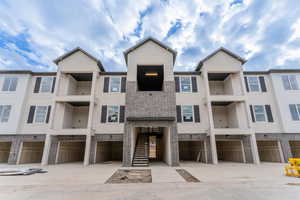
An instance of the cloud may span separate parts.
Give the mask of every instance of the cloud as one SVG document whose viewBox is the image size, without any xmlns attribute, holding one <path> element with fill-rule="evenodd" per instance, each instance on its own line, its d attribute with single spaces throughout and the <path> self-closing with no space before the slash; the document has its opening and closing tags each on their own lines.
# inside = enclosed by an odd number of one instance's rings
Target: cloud
<svg viewBox="0 0 300 200">
<path fill-rule="evenodd" d="M 299 54 L 300 46 L 300 7 L 296 0 L 281 1 L 263 0 L 233 0 L 229 1 L 211 0 L 142 0 L 138 1 L 132 0 L 78 0 L 74 1 L 62 0 L 42 1 L 34 0 L 30 1 L 24 0 L 13 1 L 9 0 L 2 0 L 0 4 L 0 69 L 28 69 L 36 71 L 53 71 L 57 69 L 52 61 L 59 56 L 78 45 L 100 59 L 108 71 L 126 71 L 123 55 L 123 51 L 130 47 L 143 38 L 149 36 L 155 37 L 175 49 L 178 53 L 175 69 L 181 71 L 194 69 L 199 60 L 221 46 L 228 48 L 248 60 L 244 68 L 248 70 L 262 70 L 275 67 L 284 68 L 300 68 Z"/>
</svg>

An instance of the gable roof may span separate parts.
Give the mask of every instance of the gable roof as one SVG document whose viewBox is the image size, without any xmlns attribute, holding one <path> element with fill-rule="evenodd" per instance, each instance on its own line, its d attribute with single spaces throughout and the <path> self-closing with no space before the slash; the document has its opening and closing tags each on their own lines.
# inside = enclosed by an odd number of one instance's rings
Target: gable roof
<svg viewBox="0 0 300 200">
<path fill-rule="evenodd" d="M 97 64 L 100 70 L 104 72 L 105 70 L 100 60 L 99 60 L 79 47 L 77 47 L 72 50 L 64 54 L 53 61 L 54 63 L 58 65 L 58 63 L 71 55 L 79 51 L 83 53 L 90 58 L 94 60 Z"/>
<path fill-rule="evenodd" d="M 248 61 L 234 53 L 223 47 L 221 47 L 215 51 L 207 56 L 199 62 L 195 70 L 195 71 L 199 71 L 201 68 L 204 62 L 206 61 L 215 55 L 219 52 L 222 51 L 229 55 L 238 60 L 243 64 Z"/>
<path fill-rule="evenodd" d="M 144 44 L 149 41 L 151 41 L 155 43 L 161 47 L 165 49 L 173 54 L 173 64 L 175 63 L 177 52 L 171 48 L 164 44 L 158 40 L 152 37 L 147 37 L 149 38 L 143 39 L 143 40 L 139 42 L 135 45 L 123 52 L 125 59 L 126 64 L 127 64 L 128 58 L 128 54 L 138 48 Z"/>
</svg>

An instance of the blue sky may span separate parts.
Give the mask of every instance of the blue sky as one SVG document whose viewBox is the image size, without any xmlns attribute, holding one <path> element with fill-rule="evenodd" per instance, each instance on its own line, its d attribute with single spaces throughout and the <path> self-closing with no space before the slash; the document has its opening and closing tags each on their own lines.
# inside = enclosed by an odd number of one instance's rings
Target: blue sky
<svg viewBox="0 0 300 200">
<path fill-rule="evenodd" d="M 56 65 L 52 62 L 57 57 L 74 48 L 79 46 L 101 60 L 107 71 L 126 71 L 123 51 L 130 47 L 145 37 L 152 36 L 165 43 L 177 51 L 178 55 L 175 65 L 175 70 L 180 71 L 193 70 L 200 60 L 221 46 L 225 47 L 248 60 L 244 67 L 247 70 L 266 70 L 272 68 L 300 68 L 300 5 L 298 0 L 198 0 L 162 0 L 158 1 L 136 0 L 49 0 L 0 0 L 0 69 L 10 70 L 19 69 L 38 71 L 56 71 Z"/>
</svg>

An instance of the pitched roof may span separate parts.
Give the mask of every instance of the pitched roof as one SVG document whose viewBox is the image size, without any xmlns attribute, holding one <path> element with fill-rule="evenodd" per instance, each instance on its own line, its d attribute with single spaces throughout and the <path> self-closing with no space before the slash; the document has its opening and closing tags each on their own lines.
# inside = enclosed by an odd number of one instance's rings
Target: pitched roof
<svg viewBox="0 0 300 200">
<path fill-rule="evenodd" d="M 221 47 L 215 51 L 204 58 L 205 59 L 200 60 L 200 61 L 197 66 L 195 71 L 199 71 L 201 68 L 204 62 L 209 59 L 215 55 L 219 52 L 222 51 L 226 53 L 234 58 L 238 60 L 239 60 L 243 65 L 246 61 L 248 61 L 234 53 L 223 47 Z"/>
<path fill-rule="evenodd" d="M 128 54 L 138 48 L 144 44 L 149 41 L 151 41 L 155 43 L 161 47 L 165 49 L 173 54 L 173 64 L 175 63 L 177 52 L 171 48 L 164 44 L 158 40 L 152 37 L 147 37 L 149 38 L 146 38 L 139 42 L 135 45 L 123 52 L 125 59 L 127 65 L 128 58 Z"/>
<path fill-rule="evenodd" d="M 77 47 L 72 50 L 64 54 L 53 61 L 56 65 L 57 64 L 64 59 L 75 53 L 79 51 L 83 53 L 90 58 L 97 62 L 98 68 L 99 66 L 100 71 L 105 71 L 105 70 L 100 60 L 96 58 L 79 47 Z"/>
</svg>

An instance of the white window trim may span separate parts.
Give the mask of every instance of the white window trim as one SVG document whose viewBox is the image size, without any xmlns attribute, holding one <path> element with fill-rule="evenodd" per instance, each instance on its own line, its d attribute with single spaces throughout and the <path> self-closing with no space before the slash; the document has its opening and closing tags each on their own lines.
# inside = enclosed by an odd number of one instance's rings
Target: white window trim
<svg viewBox="0 0 300 200">
<path fill-rule="evenodd" d="M 283 89 L 286 91 L 298 91 L 299 89 L 299 85 L 298 80 L 296 75 L 292 74 L 284 74 L 286 75 L 281 75 Z M 290 78 L 291 76 L 295 76 L 296 84 L 297 82 L 298 89 L 296 89 L 292 88 L 292 86 Z M 289 87 L 292 89 L 287 89 L 284 87 L 284 83 L 282 77 L 285 76 L 286 76 L 288 81 Z"/>
<path fill-rule="evenodd" d="M 190 76 L 180 76 L 179 79 L 179 85 L 180 93 L 192 93 L 193 88 L 192 87 L 192 77 Z M 182 91 L 181 84 L 181 79 L 184 78 L 189 78 L 190 82 L 190 91 Z"/>
<path fill-rule="evenodd" d="M 122 82 L 121 77 L 110 77 L 109 82 L 109 93 L 121 93 L 121 86 Z M 119 85 L 119 91 L 116 92 L 112 91 L 111 92 L 111 87 L 112 83 L 111 85 L 112 79 L 113 78 L 118 78 L 120 80 Z"/>
<path fill-rule="evenodd" d="M 296 106 L 296 111 L 298 115 L 299 120 L 293 120 L 292 118 L 292 121 L 296 122 L 300 122 L 300 111 L 298 109 L 298 105 L 300 106 L 300 104 L 293 104 L 291 104 Z M 290 112 L 292 115 L 291 111 Z"/>
<path fill-rule="evenodd" d="M 120 122 L 120 106 L 118 105 L 107 105 L 107 112 L 106 119 L 106 123 L 111 124 L 119 124 Z M 109 114 L 108 110 L 110 110 L 108 108 L 113 106 L 117 106 L 118 108 L 118 121 L 116 122 L 109 122 L 108 117 L 109 119 Z"/>
<path fill-rule="evenodd" d="M 40 76 L 41 80 L 39 88 L 39 93 L 45 93 L 43 94 L 52 93 L 52 89 L 54 78 L 55 77 L 49 76 Z M 46 92 L 42 91 L 41 92 L 43 78 L 49 78 L 47 77 L 52 78 L 50 89 L 51 90 Z"/>
<path fill-rule="evenodd" d="M 1 112 L 0 115 L 0 123 L 7 123 L 9 122 L 10 114 L 11 116 L 12 105 L 4 104 L 6 105 L 0 105 L 0 106 L 4 106 L 2 107 L 6 106 L 10 106 L 10 108 L 8 118 L 6 122 L 5 121 L 3 122 L 2 121 L 4 111 L 3 113 L 4 110 L 3 107 Z"/>
<path fill-rule="evenodd" d="M 253 109 L 255 121 L 257 124 L 257 122 L 260 123 L 264 123 L 268 122 L 267 116 L 266 112 L 265 105 L 253 105 Z M 264 114 L 263 112 L 265 119 L 264 121 L 257 121 L 256 117 L 255 106 L 262 106 L 263 108 Z"/>
<path fill-rule="evenodd" d="M 15 76 L 8 76 L 4 77 L 2 85 L 1 89 L 0 87 L 1 93 L 12 93 L 17 91 L 18 86 L 19 78 Z M 6 77 L 7 78 L 11 79 L 12 78 L 16 78 L 17 82 L 16 85 L 16 89 L 14 90 L 10 90 L 4 91 L 2 90 L 5 82 Z M 12 82 L 10 79 L 8 89 L 11 87 L 11 82 Z"/>
<path fill-rule="evenodd" d="M 262 92 L 261 85 L 259 79 L 259 77 L 257 76 L 247 76 L 247 80 L 249 89 L 249 92 L 254 93 L 258 93 Z M 257 79 L 258 83 L 258 85 L 259 91 L 252 91 L 250 85 L 251 85 L 249 79 L 251 77 L 255 77 Z"/>
<path fill-rule="evenodd" d="M 194 115 L 194 106 L 192 105 L 181 105 L 181 114 L 182 122 L 185 123 L 194 123 L 195 122 Z M 192 118 L 193 120 L 188 122 L 184 121 L 183 112 L 183 108 L 182 107 L 184 106 L 191 106 L 192 108 Z"/>
<path fill-rule="evenodd" d="M 34 116 L 32 125 L 33 124 L 46 124 L 47 117 L 48 111 L 48 106 L 40 105 L 34 105 L 35 107 Z M 37 107 L 46 107 L 46 111 L 45 118 L 43 122 L 36 122 L 36 117 Z"/>
</svg>

